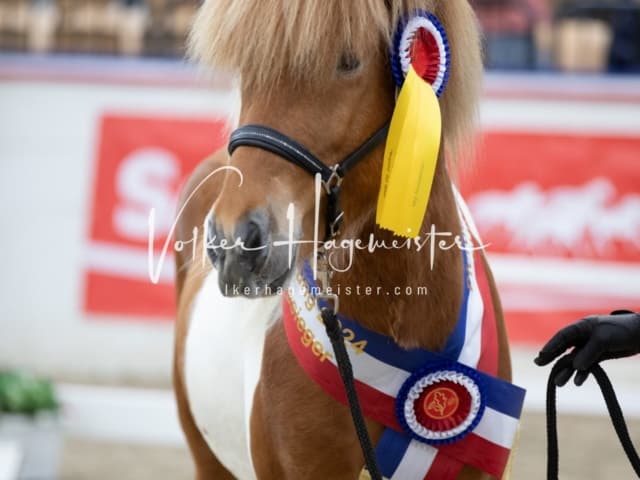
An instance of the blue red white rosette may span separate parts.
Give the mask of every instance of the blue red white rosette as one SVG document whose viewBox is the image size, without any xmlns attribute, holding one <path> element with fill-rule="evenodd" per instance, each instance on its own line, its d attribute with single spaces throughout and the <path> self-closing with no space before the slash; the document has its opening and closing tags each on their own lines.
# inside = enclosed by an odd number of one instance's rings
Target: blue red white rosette
<svg viewBox="0 0 640 480">
<path fill-rule="evenodd" d="M 405 381 L 396 398 L 396 414 L 400 424 L 408 435 L 420 441 L 434 446 L 452 443 L 462 439 L 476 428 L 482 417 L 485 407 L 482 385 L 476 371 L 458 364 L 451 363 L 423 369 L 415 373 Z"/>
<path fill-rule="evenodd" d="M 391 54 L 391 67 L 396 84 L 401 87 L 412 64 L 417 74 L 432 86 L 438 97 L 442 95 L 448 81 L 450 65 L 450 53 L 449 42 L 444 28 L 435 15 L 422 10 L 417 10 L 402 20 L 395 31 Z"/>
</svg>

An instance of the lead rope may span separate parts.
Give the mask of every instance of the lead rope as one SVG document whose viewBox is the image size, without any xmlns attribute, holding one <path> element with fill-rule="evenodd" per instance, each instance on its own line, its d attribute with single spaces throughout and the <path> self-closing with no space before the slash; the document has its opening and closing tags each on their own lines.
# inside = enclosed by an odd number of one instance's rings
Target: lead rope
<svg viewBox="0 0 640 480">
<path fill-rule="evenodd" d="M 355 387 L 352 366 L 345 346 L 344 339 L 337 316 L 332 308 L 323 308 L 321 313 L 324 324 L 332 345 L 338 367 L 344 386 L 353 422 L 364 458 L 366 467 L 372 480 L 383 480 L 378 467 L 374 450 L 366 426 L 363 414 Z"/>
<path fill-rule="evenodd" d="M 640 479 L 640 458 L 631 441 L 623 414 L 612 385 L 607 375 L 600 365 L 597 364 L 590 369 L 590 373 L 595 377 L 605 400 L 611 420 L 617 435 L 630 463 L 636 474 Z M 556 388 L 554 380 L 559 371 L 568 366 L 573 360 L 573 355 L 569 354 L 558 360 L 551 371 L 547 385 L 547 480 L 558 480 L 559 468 L 559 455 L 557 431 Z"/>
<path fill-rule="evenodd" d="M 367 469 L 371 480 L 383 480 L 377 462 L 374 449 L 367 429 L 364 417 L 355 386 L 353 370 L 351 362 L 347 352 L 341 326 L 337 315 L 339 308 L 339 297 L 335 294 L 330 292 L 329 287 L 331 273 L 324 248 L 318 250 L 318 274 L 321 281 L 322 292 L 317 296 L 318 300 L 324 300 L 328 302 L 333 302 L 333 306 L 323 307 L 321 311 L 322 320 L 327 334 L 331 342 L 337 365 L 344 387 L 352 419 Z M 337 236 L 338 232 L 335 228 L 331 228 L 331 237 Z"/>
</svg>

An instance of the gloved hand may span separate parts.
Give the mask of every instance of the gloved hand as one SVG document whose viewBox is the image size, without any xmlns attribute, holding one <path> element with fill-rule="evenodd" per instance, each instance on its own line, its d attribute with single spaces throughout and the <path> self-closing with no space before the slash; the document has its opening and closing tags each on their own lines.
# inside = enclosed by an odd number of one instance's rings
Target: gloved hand
<svg viewBox="0 0 640 480">
<path fill-rule="evenodd" d="M 557 386 L 564 386 L 577 370 L 574 381 L 576 385 L 581 386 L 588 376 L 590 367 L 604 360 L 625 357 L 640 353 L 640 314 L 622 310 L 614 312 L 610 315 L 598 315 L 590 316 L 564 328 L 554 335 L 541 350 L 538 356 L 534 361 L 537 365 L 542 366 L 549 364 L 571 347 L 575 347 L 572 352 L 573 360 L 567 367 L 559 371 L 554 381 Z"/>
</svg>

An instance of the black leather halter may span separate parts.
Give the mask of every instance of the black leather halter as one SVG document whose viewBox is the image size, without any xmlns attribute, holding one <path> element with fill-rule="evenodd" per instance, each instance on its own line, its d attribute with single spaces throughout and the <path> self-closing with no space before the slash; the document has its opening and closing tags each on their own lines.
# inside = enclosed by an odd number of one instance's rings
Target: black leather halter
<svg viewBox="0 0 640 480">
<path fill-rule="evenodd" d="M 259 125 L 248 125 L 240 127 L 232 133 L 228 146 L 228 151 L 230 155 L 238 148 L 243 146 L 259 148 L 279 156 L 284 159 L 305 170 L 312 175 L 320 174 L 328 197 L 326 216 L 326 241 L 338 234 L 343 215 L 339 205 L 339 196 L 342 180 L 346 174 L 386 139 L 389 127 L 388 122 L 369 138 L 359 147 L 340 162 L 332 167 L 327 166 L 305 147 L 287 136 L 271 128 Z"/>
</svg>

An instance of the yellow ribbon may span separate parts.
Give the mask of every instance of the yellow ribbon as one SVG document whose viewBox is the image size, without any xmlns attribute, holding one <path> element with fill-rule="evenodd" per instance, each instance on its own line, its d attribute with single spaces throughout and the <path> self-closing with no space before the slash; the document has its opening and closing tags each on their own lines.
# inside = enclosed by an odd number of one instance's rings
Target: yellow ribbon
<svg viewBox="0 0 640 480">
<path fill-rule="evenodd" d="M 381 187 L 378 200 L 376 221 L 379 226 L 403 237 L 413 237 L 418 236 L 426 212 L 439 154 L 441 138 L 441 114 L 438 99 L 431 86 L 426 82 L 411 67 L 400 92 L 392 118 L 385 151 Z"/>
</svg>

